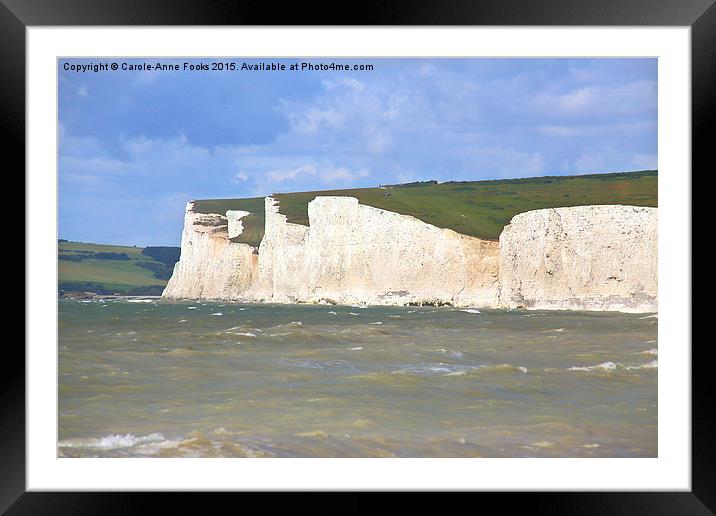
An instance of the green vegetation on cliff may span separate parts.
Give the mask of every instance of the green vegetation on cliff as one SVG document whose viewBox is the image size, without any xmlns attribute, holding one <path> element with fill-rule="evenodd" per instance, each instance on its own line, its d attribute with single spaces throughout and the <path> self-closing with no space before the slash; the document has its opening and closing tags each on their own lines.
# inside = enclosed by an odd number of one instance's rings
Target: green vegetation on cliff
<svg viewBox="0 0 716 516">
<path fill-rule="evenodd" d="M 658 171 L 631 172 L 570 176 L 552 176 L 533 178 L 439 183 L 432 181 L 367 188 L 272 194 L 279 204 L 279 211 L 292 223 L 308 225 L 308 203 L 318 196 L 354 196 L 363 204 L 415 217 L 427 223 L 468 235 L 491 240 L 497 240 L 502 230 L 516 214 L 537 209 L 585 205 L 616 204 L 657 207 Z M 244 233 L 233 240 L 256 246 L 260 244 L 264 229 L 264 198 L 218 199 L 196 201 L 194 208 L 196 212 L 224 214 L 228 210 L 243 210 L 252 213 L 243 219 Z"/>
<path fill-rule="evenodd" d="M 160 295 L 170 276 L 174 265 L 179 255 L 179 247 L 150 247 L 144 248 L 83 243 L 58 240 L 58 289 L 68 291 L 84 291 L 102 294 L 145 295 Z"/>
</svg>

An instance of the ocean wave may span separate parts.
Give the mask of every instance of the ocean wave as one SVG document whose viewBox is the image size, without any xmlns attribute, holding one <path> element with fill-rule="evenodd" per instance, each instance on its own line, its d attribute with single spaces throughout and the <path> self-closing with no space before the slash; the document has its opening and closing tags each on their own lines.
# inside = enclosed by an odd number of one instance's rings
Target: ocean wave
<svg viewBox="0 0 716 516">
<path fill-rule="evenodd" d="M 438 352 L 448 354 L 454 357 L 458 358 L 462 358 L 465 357 L 463 353 L 458 351 L 446 349 L 444 348 L 438 348 L 437 350 Z"/>
<path fill-rule="evenodd" d="M 216 313 L 212 313 L 209 315 L 214 316 L 223 316 L 223 313 L 221 312 L 214 312 Z"/>
<path fill-rule="evenodd" d="M 521 366 L 516 366 L 511 364 L 503 363 L 504 364 L 488 365 L 484 366 L 481 370 L 488 372 L 518 372 L 522 374 L 526 374 L 529 370 L 525 367 Z"/>
<path fill-rule="evenodd" d="M 580 371 L 584 372 L 603 371 L 614 371 L 618 369 L 630 370 L 649 369 L 658 368 L 658 361 L 654 360 L 645 364 L 637 365 L 625 365 L 621 363 L 609 361 L 590 366 L 573 366 L 567 369 L 570 371 Z"/>
<path fill-rule="evenodd" d="M 473 308 L 467 308 L 463 309 L 461 309 L 458 311 L 474 314 L 478 314 L 482 313 L 477 309 Z"/>
<path fill-rule="evenodd" d="M 332 369 L 338 369 L 357 370 L 357 366 L 345 361 L 320 361 L 308 360 L 286 359 L 284 358 L 277 361 L 284 365 L 292 367 L 298 367 L 323 370 Z"/>
<path fill-rule="evenodd" d="M 509 364 L 495 364 L 491 365 L 481 364 L 449 364 L 440 362 L 438 363 L 429 363 L 407 366 L 391 371 L 391 374 L 409 374 L 428 375 L 441 374 L 444 376 L 463 376 L 469 374 L 500 373 L 516 373 L 527 374 L 528 370 L 526 367 Z"/>
<path fill-rule="evenodd" d="M 105 436 L 98 438 L 71 439 L 58 442 L 59 448 L 94 448 L 107 450 L 112 449 L 130 448 L 140 444 L 165 442 L 166 438 L 160 433 L 154 433 L 144 436 L 137 436 L 130 433 L 123 435 L 118 434 Z"/>
<path fill-rule="evenodd" d="M 588 372 L 597 370 L 601 370 L 608 371 L 617 369 L 617 364 L 610 361 L 599 364 L 591 366 L 573 366 L 567 369 L 570 371 L 583 371 Z"/>
<path fill-rule="evenodd" d="M 412 373 L 417 374 L 427 374 L 444 373 L 442 374 L 460 373 L 465 374 L 466 366 L 454 366 L 447 364 L 440 363 L 436 364 L 424 364 L 404 367 L 391 372 L 394 374 L 408 374 Z"/>
<path fill-rule="evenodd" d="M 624 368 L 628 370 L 639 369 L 651 369 L 658 368 L 658 362 L 659 361 L 655 360 L 648 363 L 636 366 L 624 366 Z"/>
</svg>

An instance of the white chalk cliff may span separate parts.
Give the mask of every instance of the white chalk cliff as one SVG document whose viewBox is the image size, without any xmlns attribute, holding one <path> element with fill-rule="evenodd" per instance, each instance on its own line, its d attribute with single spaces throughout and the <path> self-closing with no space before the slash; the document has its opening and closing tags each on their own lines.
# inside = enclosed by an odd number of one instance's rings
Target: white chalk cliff
<svg viewBox="0 0 716 516">
<path fill-rule="evenodd" d="M 224 214 L 196 214 L 190 202 L 187 207 L 180 259 L 162 296 L 169 298 L 242 300 L 251 302 L 365 304 L 392 305 L 419 304 L 512 308 L 656 311 L 656 209 L 625 206 L 591 206 L 532 211 L 515 216 L 496 242 L 463 235 L 448 229 L 441 229 L 409 216 L 360 204 L 356 198 L 319 196 L 308 204 L 309 227 L 288 222 L 271 196 L 265 199 L 265 233 L 259 249 L 229 240 L 242 233 L 241 219 L 249 212 L 231 211 Z"/>
<path fill-rule="evenodd" d="M 657 312 L 657 208 L 611 205 L 536 210 L 516 215 L 504 229 L 500 237 L 500 288 L 499 297 L 501 306 L 540 309 L 562 309 L 649 312 Z"/>
<path fill-rule="evenodd" d="M 186 210 L 182 238 L 180 259 L 175 265 L 173 273 L 162 295 L 167 298 L 206 299 L 231 299 L 248 288 L 255 278 L 257 267 L 257 256 L 253 254 L 254 248 L 246 244 L 230 242 L 229 228 L 240 234 L 242 226 L 235 216 L 233 222 L 220 214 L 200 214 L 193 211 L 193 202 L 188 202 Z M 244 216 L 249 212 L 238 212 Z"/>
<path fill-rule="evenodd" d="M 259 249 L 259 270 L 257 283 L 249 295 L 254 299 L 271 302 L 327 302 L 341 304 L 382 304 L 387 305 L 417 303 L 496 306 L 499 256 L 498 243 L 462 235 L 448 229 L 441 229 L 408 216 L 359 204 L 354 197 L 318 197 L 308 204 L 309 227 L 288 223 L 270 197 L 266 199 L 266 219 L 265 234 Z"/>
</svg>

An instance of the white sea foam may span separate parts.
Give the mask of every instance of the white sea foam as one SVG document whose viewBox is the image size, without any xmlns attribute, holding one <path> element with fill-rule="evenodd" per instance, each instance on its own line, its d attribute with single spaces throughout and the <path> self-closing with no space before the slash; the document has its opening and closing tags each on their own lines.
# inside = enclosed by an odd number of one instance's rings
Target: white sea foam
<svg viewBox="0 0 716 516">
<path fill-rule="evenodd" d="M 589 372 L 598 370 L 609 371 L 613 371 L 617 369 L 632 370 L 649 369 L 658 368 L 658 361 L 654 360 L 645 364 L 637 365 L 626 365 L 609 361 L 599 364 L 591 366 L 574 366 L 567 369 L 570 371 L 580 371 Z"/>
<path fill-rule="evenodd" d="M 234 332 L 233 334 L 241 336 L 252 337 L 256 337 L 256 335 L 252 333 L 248 332 Z"/>
<path fill-rule="evenodd" d="M 568 370 L 573 371 L 585 371 L 587 372 L 597 370 L 603 370 L 607 371 L 610 370 L 614 370 L 617 368 L 617 364 L 613 362 L 610 361 L 591 366 L 574 366 L 569 368 Z"/>
<path fill-rule="evenodd" d="M 472 308 L 465 308 L 467 309 L 462 309 L 459 311 L 463 312 L 475 314 L 479 314 L 481 313 L 478 309 Z"/>
<path fill-rule="evenodd" d="M 180 323 L 185 322 L 186 322 L 186 319 L 180 319 L 178 322 Z"/>
<path fill-rule="evenodd" d="M 195 306 L 190 306 L 186 308 L 192 310 L 194 309 L 197 309 L 197 307 Z"/>
<path fill-rule="evenodd" d="M 128 299 L 127 301 L 131 303 L 152 303 L 155 301 L 151 299 Z"/>
<path fill-rule="evenodd" d="M 557 328 L 555 329 L 545 330 L 541 333 L 558 332 L 562 332 L 566 329 L 562 328 Z"/>
<path fill-rule="evenodd" d="M 76 439 L 71 439 L 59 442 L 57 446 L 68 448 L 90 448 L 113 449 L 129 448 L 139 444 L 150 443 L 155 443 L 167 440 L 161 433 L 153 433 L 145 436 L 136 436 L 132 434 L 118 435 L 108 435 L 100 438 Z"/>
<path fill-rule="evenodd" d="M 216 312 L 209 315 L 213 316 L 223 316 L 223 313 L 219 312 Z"/>
<path fill-rule="evenodd" d="M 379 321 L 370 323 L 368 324 L 375 325 L 382 325 L 383 323 Z"/>
<path fill-rule="evenodd" d="M 359 347 L 361 346 L 357 347 L 350 348 L 348 349 L 354 351 L 363 350 L 363 347 Z"/>
<path fill-rule="evenodd" d="M 441 353 L 445 353 L 457 358 L 463 358 L 464 354 L 458 351 L 442 348 L 438 348 L 437 351 Z"/>
<path fill-rule="evenodd" d="M 328 314 L 333 315 L 337 315 L 337 312 L 333 311 L 329 311 Z"/>
<path fill-rule="evenodd" d="M 644 317 L 639 317 L 640 320 L 648 319 L 653 318 L 658 318 L 658 314 L 651 314 L 653 315 L 642 316 Z"/>
</svg>

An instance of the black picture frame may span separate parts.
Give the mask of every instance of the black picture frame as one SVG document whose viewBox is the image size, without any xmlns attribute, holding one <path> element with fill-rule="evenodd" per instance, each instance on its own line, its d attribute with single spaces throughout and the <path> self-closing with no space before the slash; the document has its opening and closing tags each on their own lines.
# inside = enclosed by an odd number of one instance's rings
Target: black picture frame
<svg viewBox="0 0 716 516">
<path fill-rule="evenodd" d="M 25 167 L 25 29 L 30 26 L 179 25 L 454 25 L 690 26 L 692 31 L 692 170 L 713 168 L 713 145 L 706 132 L 716 119 L 716 5 L 713 0 L 497 0 L 486 2 L 465 0 L 445 2 L 364 2 L 345 12 L 346 6 L 336 2 L 327 5 L 285 4 L 279 8 L 267 2 L 160 0 L 0 0 L 0 123 L 3 138 L 5 163 L 16 163 L 6 176 Z M 692 488 L 691 492 L 481 493 L 479 497 L 509 497 L 511 509 L 558 514 L 713 514 L 716 510 L 716 411 L 713 363 L 708 357 L 711 344 L 707 339 L 692 347 Z M 4 344 L 0 385 L 0 510 L 9 514 L 124 514 L 144 511 L 148 501 L 161 497 L 162 511 L 182 513 L 207 512 L 206 500 L 198 501 L 184 493 L 165 494 L 25 492 L 25 351 L 11 338 Z M 301 497 L 316 512 L 363 512 L 372 509 L 373 503 L 353 493 L 349 502 L 342 501 L 339 511 L 329 500 L 315 501 L 315 496 Z M 410 498 L 422 505 L 422 495 Z M 25 268 L 25 278 L 33 272 Z M 713 273 L 701 280 L 713 279 Z"/>
</svg>

